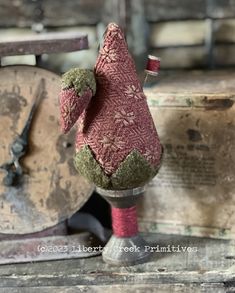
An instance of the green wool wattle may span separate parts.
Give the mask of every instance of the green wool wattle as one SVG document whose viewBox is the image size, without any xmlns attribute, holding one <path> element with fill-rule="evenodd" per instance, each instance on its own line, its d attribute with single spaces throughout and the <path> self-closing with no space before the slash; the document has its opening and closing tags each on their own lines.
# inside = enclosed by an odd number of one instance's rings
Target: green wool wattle
<svg viewBox="0 0 235 293">
<path fill-rule="evenodd" d="M 80 97 L 89 87 L 92 91 L 94 96 L 96 90 L 96 82 L 94 73 L 92 70 L 76 68 L 72 68 L 74 69 L 71 69 L 62 76 L 62 89 L 70 88 L 74 88 L 78 96 L 79 95 Z"/>
<path fill-rule="evenodd" d="M 151 180 L 154 176 L 155 175 L 154 170 L 147 161 L 137 150 L 133 150 L 125 159 L 119 166 L 115 173 L 111 176 L 112 189 L 125 189 L 134 188 L 145 185 L 145 184 Z"/>
<path fill-rule="evenodd" d="M 75 154 L 74 161 L 75 166 L 79 173 L 97 186 L 106 189 L 116 190 L 129 189 L 139 187 L 144 185 L 150 181 L 157 173 L 159 168 L 152 168 L 145 158 L 136 150 L 133 150 L 125 159 L 120 165 L 116 172 L 110 176 L 106 175 L 102 169 L 97 161 L 96 161 L 92 152 L 88 145 L 86 145 L 82 148 Z"/>
<path fill-rule="evenodd" d="M 90 149 L 89 146 L 85 145 L 80 151 L 75 154 L 74 159 L 74 163 L 75 167 L 80 174 L 96 185 L 104 188 L 108 188 L 109 186 L 109 181 L 110 181 L 108 177 L 102 170 L 100 166 L 94 158 Z"/>
</svg>

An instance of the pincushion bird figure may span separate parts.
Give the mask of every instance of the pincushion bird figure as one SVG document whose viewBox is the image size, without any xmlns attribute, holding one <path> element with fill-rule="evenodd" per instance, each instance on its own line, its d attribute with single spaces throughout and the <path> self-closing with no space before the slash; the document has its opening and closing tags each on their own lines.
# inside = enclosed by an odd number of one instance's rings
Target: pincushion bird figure
<svg viewBox="0 0 235 293">
<path fill-rule="evenodd" d="M 76 150 L 74 160 L 77 171 L 102 190 L 112 191 L 129 190 L 142 187 L 147 183 L 157 174 L 161 161 L 162 149 L 156 129 L 148 107 L 146 98 L 136 72 L 134 61 L 129 53 L 123 32 L 118 25 L 112 23 L 107 26 L 102 47 L 98 56 L 94 71 L 82 69 L 72 69 L 62 76 L 62 89 L 60 95 L 61 127 L 66 134 L 77 121 L 78 127 L 75 146 Z"/>
<path fill-rule="evenodd" d="M 64 74 L 62 80 L 61 103 L 61 123 L 64 133 L 68 132 L 78 119 L 78 129 L 76 143 L 75 165 L 79 172 L 98 187 L 109 189 L 126 189 L 138 187 L 143 185 L 156 175 L 159 168 L 161 156 L 161 145 L 148 107 L 147 102 L 137 75 L 134 63 L 128 51 L 124 36 L 120 28 L 115 24 L 110 24 L 105 35 L 103 48 L 101 49 L 93 72 L 85 69 L 73 69 Z"/>
</svg>

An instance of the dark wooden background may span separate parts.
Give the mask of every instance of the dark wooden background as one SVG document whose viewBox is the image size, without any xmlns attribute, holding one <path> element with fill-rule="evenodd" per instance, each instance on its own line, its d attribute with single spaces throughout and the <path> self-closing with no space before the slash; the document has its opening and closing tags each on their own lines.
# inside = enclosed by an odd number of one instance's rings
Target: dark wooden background
<svg viewBox="0 0 235 293">
<path fill-rule="evenodd" d="M 88 34 L 90 43 L 90 52 L 74 53 L 67 55 L 44 56 L 44 60 L 50 67 L 63 72 L 72 66 L 93 67 L 96 58 L 98 46 L 106 25 L 109 21 L 114 21 L 120 24 L 126 32 L 129 45 L 138 65 L 138 69 L 143 69 L 147 53 L 153 53 L 162 58 L 162 68 L 205 68 L 230 67 L 235 65 L 235 17 L 235 0 L 125 0 L 68 0 L 64 1 L 46 0 L 0 0 L 0 39 L 10 35 L 22 35 L 34 32 L 49 31 L 64 31 L 77 30 Z M 18 62 L 26 63 L 25 59 L 18 58 L 13 61 L 3 60 L 3 64 Z M 27 59 L 29 63 L 34 61 Z"/>
</svg>

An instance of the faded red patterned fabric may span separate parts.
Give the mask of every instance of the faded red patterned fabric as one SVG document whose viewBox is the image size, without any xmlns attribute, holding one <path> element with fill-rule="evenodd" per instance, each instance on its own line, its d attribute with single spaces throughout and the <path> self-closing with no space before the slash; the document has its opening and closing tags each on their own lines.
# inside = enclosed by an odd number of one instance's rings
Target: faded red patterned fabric
<svg viewBox="0 0 235 293">
<path fill-rule="evenodd" d="M 87 109 L 79 119 L 79 127 L 76 140 L 76 148 L 78 152 L 84 145 L 89 145 L 95 157 L 107 175 L 111 175 L 119 166 L 122 161 L 134 150 L 138 150 L 154 168 L 160 164 L 161 152 L 161 147 L 157 133 L 150 113 L 147 104 L 146 98 L 144 94 L 137 75 L 134 63 L 128 51 L 127 45 L 123 34 L 119 27 L 114 24 L 110 24 L 107 29 L 104 41 L 103 47 L 100 51 L 95 68 L 97 87 L 96 95 L 92 99 Z"/>
<path fill-rule="evenodd" d="M 77 121 L 82 112 L 86 109 L 91 99 L 92 95 L 93 95 L 91 90 L 89 89 L 84 92 L 82 96 L 78 96 L 74 88 L 71 88 L 67 89 L 61 90 L 60 95 L 60 122 L 61 128 L 64 133 L 67 133 Z"/>
</svg>

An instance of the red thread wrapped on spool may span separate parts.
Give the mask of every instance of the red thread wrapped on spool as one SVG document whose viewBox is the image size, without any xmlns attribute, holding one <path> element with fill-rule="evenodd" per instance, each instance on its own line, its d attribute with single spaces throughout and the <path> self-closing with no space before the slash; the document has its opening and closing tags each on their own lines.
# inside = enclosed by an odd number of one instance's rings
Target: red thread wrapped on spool
<svg viewBox="0 0 235 293">
<path fill-rule="evenodd" d="M 112 218 L 113 224 L 112 222 L 113 232 L 114 234 L 119 237 L 128 237 L 135 236 L 138 232 L 137 215 L 136 206 L 131 206 L 133 207 L 125 208 L 120 208 L 112 207 Z"/>
<path fill-rule="evenodd" d="M 157 76 L 159 74 L 160 66 L 160 58 L 156 57 L 152 55 L 148 55 L 148 58 L 146 68 L 145 70 L 147 74 L 153 75 Z"/>
</svg>

